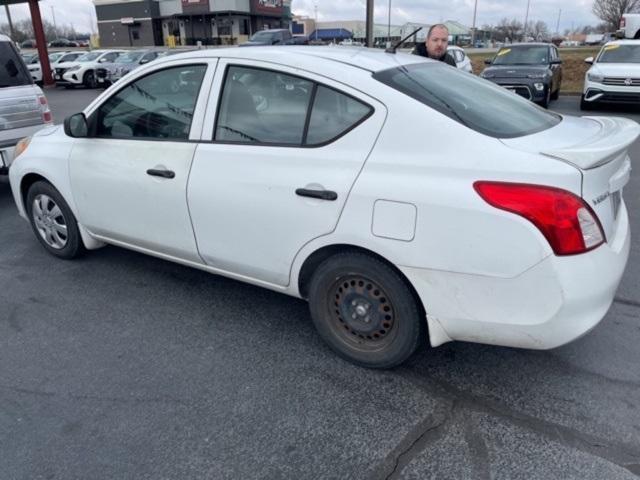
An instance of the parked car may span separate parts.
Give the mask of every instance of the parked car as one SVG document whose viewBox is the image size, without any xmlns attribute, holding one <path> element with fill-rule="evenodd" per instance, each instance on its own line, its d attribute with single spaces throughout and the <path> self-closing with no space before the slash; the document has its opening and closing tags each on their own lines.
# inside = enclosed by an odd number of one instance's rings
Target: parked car
<svg viewBox="0 0 640 480">
<path fill-rule="evenodd" d="M 471 61 L 462 48 L 455 46 L 448 46 L 447 51 L 454 59 L 458 68 L 469 73 L 473 73 Z"/>
<path fill-rule="evenodd" d="M 308 45 L 309 43 L 309 39 L 305 36 L 293 36 L 290 39 L 285 41 L 284 44 L 287 45 Z"/>
<path fill-rule="evenodd" d="M 640 13 L 627 13 L 622 16 L 620 23 L 620 27 L 616 34 L 617 38 L 628 39 L 640 39 Z"/>
<path fill-rule="evenodd" d="M 114 83 L 130 72 L 141 66 L 154 60 L 160 56 L 163 52 L 162 50 L 146 49 L 142 49 L 127 52 L 117 57 L 114 62 L 96 69 L 96 77 L 99 86 L 108 86 Z"/>
<path fill-rule="evenodd" d="M 640 42 L 636 40 L 620 40 L 607 43 L 600 51 L 595 60 L 591 56 L 584 61 L 592 65 L 586 74 L 580 106 L 582 110 L 589 110 L 602 103 L 615 103 L 640 105 Z"/>
<path fill-rule="evenodd" d="M 49 54 L 49 60 L 52 71 L 52 75 L 58 65 L 62 63 L 74 61 L 84 53 L 82 52 L 66 52 L 56 52 Z M 43 74 L 38 54 L 36 54 L 27 65 L 27 67 L 35 83 L 41 84 L 43 80 Z"/>
<path fill-rule="evenodd" d="M 439 62 L 412 55 L 326 47 L 265 47 L 205 50 L 162 58 L 140 67 L 64 123 L 23 140 L 9 177 L 18 212 L 31 223 L 36 239 L 52 256 L 67 259 L 109 243 L 309 300 L 312 319 L 320 335 L 339 355 L 366 367 L 391 367 L 404 361 L 428 338 L 433 346 L 456 340 L 539 349 L 554 348 L 594 329 L 610 307 L 630 253 L 629 217 L 621 194 L 631 170 L 627 149 L 640 135 L 640 124 L 624 118 L 559 116 L 486 81 Z"/>
<path fill-rule="evenodd" d="M 6 175 L 14 157 L 14 147 L 21 138 L 31 135 L 42 128 L 52 123 L 52 115 L 45 96 L 40 88 L 34 84 L 28 70 L 13 43 L 7 36 L 0 34 L 0 78 L 0 175 Z"/>
<path fill-rule="evenodd" d="M 511 44 L 500 49 L 492 60 L 484 60 L 488 67 L 481 73 L 482 77 L 504 87 L 525 98 L 539 104 L 545 108 L 549 106 L 550 101 L 558 98 L 561 89 L 562 77 L 562 63 L 556 45 L 543 43 Z"/>
<path fill-rule="evenodd" d="M 85 53 L 72 62 L 64 62 L 56 66 L 54 78 L 57 85 L 62 85 L 68 88 L 83 85 L 87 88 L 98 88 L 98 83 L 96 75 L 96 71 L 99 67 L 104 66 L 113 62 L 126 51 L 118 50 L 96 50 Z"/>
<path fill-rule="evenodd" d="M 267 46 L 279 44 L 285 44 L 291 40 L 293 36 L 289 30 L 285 29 L 271 29 L 269 30 L 263 30 L 256 33 L 250 37 L 249 41 L 239 45 L 240 47 L 257 46 Z"/>
<path fill-rule="evenodd" d="M 21 49 L 22 48 L 37 48 L 37 46 L 36 41 L 32 39 L 29 39 L 24 41 L 20 44 Z"/>
<path fill-rule="evenodd" d="M 78 46 L 77 42 L 68 40 L 69 39 L 57 39 L 50 42 L 49 41 L 48 47 L 58 47 L 67 48 L 78 47 Z"/>
</svg>

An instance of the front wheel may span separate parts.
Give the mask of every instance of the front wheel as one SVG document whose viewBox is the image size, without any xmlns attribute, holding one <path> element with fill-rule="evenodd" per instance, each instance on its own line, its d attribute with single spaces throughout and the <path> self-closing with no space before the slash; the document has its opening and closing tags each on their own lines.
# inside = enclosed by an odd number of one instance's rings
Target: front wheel
<svg viewBox="0 0 640 480">
<path fill-rule="evenodd" d="M 550 85 L 547 89 L 546 94 L 544 99 L 540 104 L 543 108 L 548 109 L 550 103 L 551 97 L 551 87 Z"/>
<path fill-rule="evenodd" d="M 344 358 L 358 365 L 371 368 L 390 368 L 401 364 L 413 354 L 426 338 L 424 316 L 414 294 L 399 273 L 382 261 L 362 253 L 350 252 L 335 255 L 327 259 L 318 267 L 311 280 L 309 291 L 309 302 L 312 319 L 319 334 L 335 352 Z"/>
<path fill-rule="evenodd" d="M 594 106 L 592 102 L 589 102 L 585 101 L 585 99 L 584 95 L 582 95 L 580 103 L 580 110 L 585 111 L 589 111 L 594 109 Z"/>
<path fill-rule="evenodd" d="M 83 80 L 83 82 L 86 88 L 94 89 L 97 88 L 97 82 L 94 71 L 89 71 L 84 75 Z"/>
<path fill-rule="evenodd" d="M 65 259 L 71 259 L 76 257 L 84 251 L 84 246 L 82 242 L 76 220 L 68 205 L 62 196 L 53 186 L 46 182 L 40 181 L 33 184 L 30 188 L 27 195 L 27 211 L 32 228 L 38 240 L 48 252 L 57 257 Z"/>
</svg>

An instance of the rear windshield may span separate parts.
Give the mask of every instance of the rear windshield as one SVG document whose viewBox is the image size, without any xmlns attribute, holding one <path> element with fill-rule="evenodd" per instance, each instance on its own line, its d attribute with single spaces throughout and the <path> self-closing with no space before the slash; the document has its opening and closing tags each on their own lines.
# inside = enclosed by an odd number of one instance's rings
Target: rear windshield
<svg viewBox="0 0 640 480">
<path fill-rule="evenodd" d="M 32 83 L 32 79 L 21 58 L 20 58 L 12 44 L 8 42 L 0 42 L 0 88 L 7 87 L 29 85 Z"/>
<path fill-rule="evenodd" d="M 604 46 L 597 60 L 597 63 L 640 63 L 640 42 L 638 45 L 624 44 L 613 44 Z"/>
<path fill-rule="evenodd" d="M 557 125 L 561 120 L 560 116 L 547 111 L 511 92 L 492 83 L 439 62 L 427 62 L 403 66 L 375 73 L 373 78 L 407 95 L 475 131 L 496 138 L 514 138 L 539 132 Z"/>
</svg>

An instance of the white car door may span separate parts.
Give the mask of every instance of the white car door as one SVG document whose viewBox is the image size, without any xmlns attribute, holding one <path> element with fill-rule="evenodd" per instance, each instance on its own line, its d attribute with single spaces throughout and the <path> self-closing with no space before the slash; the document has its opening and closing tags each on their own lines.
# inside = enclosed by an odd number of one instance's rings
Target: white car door
<svg viewBox="0 0 640 480">
<path fill-rule="evenodd" d="M 326 78 L 271 64 L 241 60 L 221 60 L 212 89 L 203 131 L 203 142 L 197 147 L 188 187 L 188 198 L 191 215 L 201 257 L 210 266 L 230 273 L 281 286 L 288 285 L 291 265 L 297 252 L 309 241 L 334 230 L 350 190 L 374 144 L 386 117 L 385 107 L 368 96 Z"/>
<path fill-rule="evenodd" d="M 78 208 L 79 220 L 92 234 L 112 242 L 201 263 L 197 251 L 186 200 L 186 186 L 196 145 L 201 132 L 205 106 L 217 62 L 197 61 L 178 61 L 165 64 L 149 73 L 139 74 L 89 113 L 89 138 L 76 139 L 70 158 L 70 177 L 75 202 Z"/>
</svg>

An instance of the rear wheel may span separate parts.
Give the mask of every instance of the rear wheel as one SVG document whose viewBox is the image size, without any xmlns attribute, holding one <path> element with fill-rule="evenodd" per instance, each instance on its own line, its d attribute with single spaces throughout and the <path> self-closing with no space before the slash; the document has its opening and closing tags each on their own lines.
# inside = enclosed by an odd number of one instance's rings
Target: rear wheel
<svg viewBox="0 0 640 480">
<path fill-rule="evenodd" d="M 26 201 L 27 211 L 32 228 L 38 240 L 49 253 L 60 258 L 67 259 L 75 258 L 85 250 L 82 242 L 76 220 L 68 205 L 62 196 L 53 186 L 46 182 L 40 181 L 33 184 L 29 189 Z"/>
<path fill-rule="evenodd" d="M 389 368 L 399 365 L 411 356 L 426 338 L 425 322 L 416 298 L 403 278 L 392 268 L 382 261 L 361 253 L 350 252 L 335 255 L 326 260 L 318 267 L 311 280 L 309 291 L 309 300 L 311 315 L 315 326 L 320 335 L 334 351 L 344 358 L 358 365 L 373 368 Z"/>
</svg>

